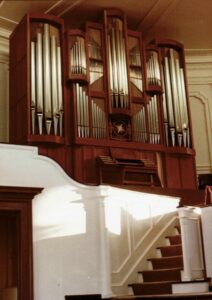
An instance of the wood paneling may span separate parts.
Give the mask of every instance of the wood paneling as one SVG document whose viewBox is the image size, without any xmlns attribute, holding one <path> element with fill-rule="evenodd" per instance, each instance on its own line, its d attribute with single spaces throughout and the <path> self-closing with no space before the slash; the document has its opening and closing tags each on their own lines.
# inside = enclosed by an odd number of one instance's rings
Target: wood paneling
<svg viewBox="0 0 212 300">
<path fill-rule="evenodd" d="M 195 167 L 194 158 L 189 156 L 171 155 L 166 155 L 165 157 L 166 179 L 166 184 L 167 188 L 191 189 L 195 189 L 197 186 L 196 178 L 195 174 Z"/>
</svg>

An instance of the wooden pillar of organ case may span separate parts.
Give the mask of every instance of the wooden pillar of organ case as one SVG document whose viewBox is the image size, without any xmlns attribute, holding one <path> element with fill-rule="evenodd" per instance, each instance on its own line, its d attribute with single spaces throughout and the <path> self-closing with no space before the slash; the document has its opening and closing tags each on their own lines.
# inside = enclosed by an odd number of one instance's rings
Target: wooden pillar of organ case
<svg viewBox="0 0 212 300">
<path fill-rule="evenodd" d="M 166 183 L 167 187 L 182 188 L 196 188 L 195 154 L 193 147 L 192 130 L 191 122 L 188 99 L 184 53 L 183 45 L 175 41 L 169 40 L 157 40 L 154 42 L 158 49 L 161 57 L 162 77 L 162 84 L 163 92 L 162 96 L 163 108 L 163 125 L 165 137 L 164 165 L 165 171 Z"/>
<path fill-rule="evenodd" d="M 41 14 L 31 13 L 25 16 L 10 37 L 10 143 L 23 144 L 38 145 L 40 153 L 52 157 L 65 168 L 64 148 L 65 132 L 64 119 L 65 121 L 64 109 L 63 62 L 64 64 L 63 45 L 64 27 L 63 20 L 53 16 Z"/>
</svg>

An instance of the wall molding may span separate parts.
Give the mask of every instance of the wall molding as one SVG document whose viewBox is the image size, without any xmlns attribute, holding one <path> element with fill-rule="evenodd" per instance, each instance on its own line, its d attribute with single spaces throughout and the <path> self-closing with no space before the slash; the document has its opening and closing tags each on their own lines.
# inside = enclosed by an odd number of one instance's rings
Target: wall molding
<svg viewBox="0 0 212 300">
<path fill-rule="evenodd" d="M 9 40 L 10 34 L 13 33 L 9 30 L 2 28 L 0 28 L 0 37 L 5 39 Z"/>
<path fill-rule="evenodd" d="M 187 73 L 188 85 L 207 85 L 212 84 L 212 49 L 189 49 L 185 50 L 185 57 Z"/>
<path fill-rule="evenodd" d="M 212 62 L 212 49 L 185 49 L 185 58 L 188 63 L 199 63 L 208 62 Z"/>
<path fill-rule="evenodd" d="M 197 174 L 205 174 L 212 173 L 212 166 L 208 165 L 196 165 Z"/>
<path fill-rule="evenodd" d="M 208 166 L 212 166 L 212 140 L 211 136 L 212 126 L 212 118 L 210 113 L 210 108 L 209 104 L 210 100 L 206 95 L 199 91 L 194 91 L 189 93 L 189 99 L 194 98 L 198 101 L 200 101 L 203 106 L 204 113 L 205 119 L 206 132 L 207 140 L 207 145 L 204 146 L 208 148 L 208 152 L 210 161 L 210 165 L 204 166 L 196 164 L 197 173 L 199 173 L 200 170 L 205 170 L 205 166 L 207 170 L 212 168 Z M 190 101 L 190 106 L 192 106 L 192 101 Z"/>
<path fill-rule="evenodd" d="M 10 64 L 9 63 L 9 36 L 10 32 L 2 29 L 0 29 L 0 63 Z"/>
</svg>

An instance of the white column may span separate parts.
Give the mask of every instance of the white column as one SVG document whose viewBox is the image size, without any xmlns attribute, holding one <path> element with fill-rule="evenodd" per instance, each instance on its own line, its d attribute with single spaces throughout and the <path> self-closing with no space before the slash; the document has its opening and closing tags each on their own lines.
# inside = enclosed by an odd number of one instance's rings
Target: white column
<svg viewBox="0 0 212 300">
<path fill-rule="evenodd" d="M 105 298 L 109 298 L 113 296 L 111 289 L 111 272 L 110 251 L 108 235 L 108 232 L 106 227 L 105 216 L 105 199 L 102 198 L 99 202 L 99 210 L 100 240 L 100 256 L 101 268 L 100 272 L 101 276 L 101 280 L 102 286 L 101 285 L 102 297 Z"/>
<path fill-rule="evenodd" d="M 204 266 L 203 259 L 202 242 L 200 228 L 200 214 L 197 209 L 190 207 L 183 207 L 178 209 L 181 228 L 182 247 L 183 251 L 183 265 L 184 269 L 181 275 L 183 281 L 189 281 L 201 279 L 204 277 Z"/>
<path fill-rule="evenodd" d="M 202 218 L 201 216 L 202 224 L 203 240 L 204 250 L 205 262 L 206 272 L 206 276 L 212 278 L 212 206 L 207 206 L 209 207 L 204 207 L 201 209 L 202 213 Z"/>
</svg>

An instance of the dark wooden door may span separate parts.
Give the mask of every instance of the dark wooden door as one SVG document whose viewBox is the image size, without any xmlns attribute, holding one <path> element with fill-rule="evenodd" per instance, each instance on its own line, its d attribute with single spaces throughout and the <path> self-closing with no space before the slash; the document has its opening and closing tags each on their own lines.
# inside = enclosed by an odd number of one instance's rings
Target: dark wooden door
<svg viewBox="0 0 212 300">
<path fill-rule="evenodd" d="M 33 300 L 33 270 L 32 247 L 32 200 L 35 195 L 39 193 L 41 189 L 14 187 L 0 187 L 0 257 L 2 258 L 0 261 L 0 290 L 2 295 L 12 295 L 12 299 L 23 300 Z"/>
</svg>

